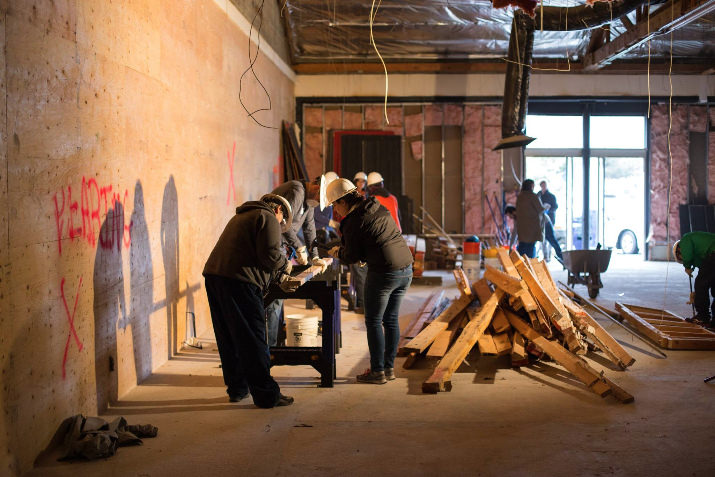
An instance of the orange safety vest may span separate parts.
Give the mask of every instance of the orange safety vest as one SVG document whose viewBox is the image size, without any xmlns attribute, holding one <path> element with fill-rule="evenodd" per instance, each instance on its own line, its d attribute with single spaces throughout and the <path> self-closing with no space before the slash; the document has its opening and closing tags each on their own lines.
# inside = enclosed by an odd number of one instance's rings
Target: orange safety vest
<svg viewBox="0 0 715 477">
<path fill-rule="evenodd" d="M 394 220 L 400 232 L 402 231 L 400 223 L 398 216 L 398 204 L 397 200 L 395 196 L 391 194 L 387 197 L 375 194 L 374 196 L 383 206 L 387 208 Z"/>
</svg>

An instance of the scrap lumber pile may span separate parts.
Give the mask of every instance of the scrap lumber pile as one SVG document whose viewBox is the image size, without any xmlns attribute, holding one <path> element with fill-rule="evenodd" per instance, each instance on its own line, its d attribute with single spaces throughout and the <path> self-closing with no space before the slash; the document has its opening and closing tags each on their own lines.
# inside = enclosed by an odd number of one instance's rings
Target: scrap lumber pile
<svg viewBox="0 0 715 477">
<path fill-rule="evenodd" d="M 425 259 L 425 269 L 442 269 L 451 270 L 461 266 L 462 254 L 454 243 L 448 241 L 442 237 L 432 238 L 427 240 L 427 253 Z"/>
<path fill-rule="evenodd" d="M 476 345 L 481 354 L 510 355 L 512 367 L 527 365 L 531 360 L 551 358 L 562 366 L 592 391 L 602 397 L 612 393 L 620 402 L 633 402 L 633 397 L 591 366 L 582 356 L 590 350 L 600 350 L 608 359 L 623 371 L 635 361 L 621 345 L 601 327 L 599 323 L 555 284 L 544 262 L 521 257 L 516 252 L 499 249 L 498 256 L 504 272 L 488 265 L 483 279 L 471 284 L 461 268 L 454 271 L 460 293 L 447 307 L 428 320 L 424 315 L 433 308 L 434 295 L 429 298 L 408 329 L 408 333 L 400 346 L 400 355 L 408 357 L 403 367 L 410 368 L 418 359 L 428 357 L 440 359 L 437 366 L 421 387 L 424 393 L 433 393 L 452 390 L 451 377 Z"/>
</svg>

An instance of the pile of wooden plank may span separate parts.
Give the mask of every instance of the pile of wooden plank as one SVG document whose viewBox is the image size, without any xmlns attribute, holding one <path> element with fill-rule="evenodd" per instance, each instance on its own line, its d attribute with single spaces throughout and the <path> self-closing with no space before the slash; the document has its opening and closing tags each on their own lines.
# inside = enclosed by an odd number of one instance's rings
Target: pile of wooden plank
<svg viewBox="0 0 715 477">
<path fill-rule="evenodd" d="M 500 249 L 498 256 L 504 272 L 488 266 L 482 279 L 471 285 L 461 269 L 454 271 L 460 295 L 434 317 L 432 310 L 435 297 L 430 297 L 408 329 L 409 334 L 400 346 L 400 354 L 408 357 L 403 367 L 409 368 L 420 358 L 438 358 L 439 362 L 431 375 L 422 385 L 423 392 L 432 393 L 452 390 L 451 377 L 476 345 L 482 354 L 511 355 L 512 366 L 526 366 L 531 360 L 551 358 L 572 374 L 589 389 L 602 397 L 612 394 L 621 402 L 633 402 L 633 397 L 591 366 L 582 356 L 590 350 L 599 350 L 612 362 L 622 370 L 634 363 L 634 358 L 581 307 L 571 300 L 567 291 L 558 289 L 544 262 L 519 256 L 516 252 Z"/>
<path fill-rule="evenodd" d="M 449 241 L 442 237 L 428 239 L 427 244 L 427 253 L 425 259 L 425 269 L 436 269 L 451 270 L 461 266 L 462 255 L 460 251 L 454 243 Z"/>
</svg>

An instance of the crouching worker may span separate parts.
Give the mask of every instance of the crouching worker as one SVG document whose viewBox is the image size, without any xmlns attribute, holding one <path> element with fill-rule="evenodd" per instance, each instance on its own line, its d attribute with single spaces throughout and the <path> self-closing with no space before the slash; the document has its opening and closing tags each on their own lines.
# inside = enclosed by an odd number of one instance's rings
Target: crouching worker
<svg viewBox="0 0 715 477">
<path fill-rule="evenodd" d="M 255 405 L 262 408 L 290 405 L 293 401 L 292 397 L 282 395 L 278 385 L 270 374 L 270 355 L 266 340 L 265 315 L 263 298 L 273 280 L 283 280 L 289 276 L 291 267 L 281 246 L 281 230 L 291 223 L 292 213 L 289 203 L 279 195 L 267 194 L 258 201 L 249 201 L 237 208 L 236 213 L 229 221 L 210 255 L 203 271 L 214 330 L 222 366 L 222 370 L 230 402 L 238 402 L 251 393 Z"/>
<path fill-rule="evenodd" d="M 412 255 L 389 211 L 374 198 L 364 199 L 352 182 L 346 179 L 337 179 L 327 187 L 327 200 L 343 218 L 340 227 L 342 244 L 330 250 L 330 254 L 347 264 L 366 262 L 368 266 L 364 296 L 364 306 L 370 362 L 370 369 L 357 376 L 357 382 L 364 383 L 382 384 L 394 379 L 394 363 L 400 336 L 398 317 L 401 303 L 412 278 Z"/>
<path fill-rule="evenodd" d="M 683 235 L 681 239 L 674 244 L 673 253 L 677 261 L 684 265 L 686 273 L 691 276 L 694 268 L 699 268 L 694 285 L 694 300 L 692 296 L 696 312 L 696 316 L 689 320 L 710 328 L 714 328 L 715 320 L 711 317 L 715 316 L 715 302 L 711 304 L 710 295 L 715 296 L 715 234 L 704 232 L 691 232 Z"/>
</svg>

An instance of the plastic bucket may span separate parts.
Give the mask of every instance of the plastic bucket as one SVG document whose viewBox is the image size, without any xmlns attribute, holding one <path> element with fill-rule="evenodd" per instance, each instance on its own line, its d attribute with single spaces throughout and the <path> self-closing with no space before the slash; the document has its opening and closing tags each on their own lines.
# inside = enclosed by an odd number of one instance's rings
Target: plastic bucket
<svg viewBox="0 0 715 477">
<path fill-rule="evenodd" d="M 466 255 L 480 255 L 481 246 L 481 242 L 469 242 L 465 241 L 464 243 L 463 241 L 463 253 Z"/>
<path fill-rule="evenodd" d="M 318 324 L 319 320 L 317 316 L 308 316 L 300 314 L 288 314 L 285 319 L 286 324 L 287 346 L 310 347 L 319 346 L 318 339 L 318 334 L 319 328 Z"/>
<path fill-rule="evenodd" d="M 480 255 L 478 254 L 465 254 L 463 257 L 462 267 L 467 277 L 472 284 L 480 279 L 481 272 Z"/>
</svg>

